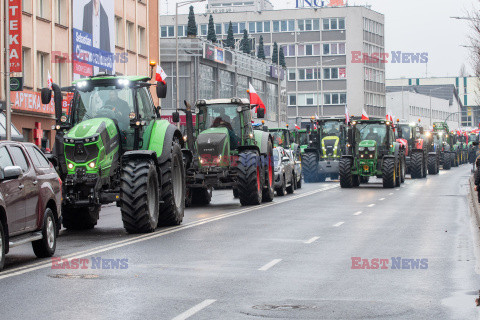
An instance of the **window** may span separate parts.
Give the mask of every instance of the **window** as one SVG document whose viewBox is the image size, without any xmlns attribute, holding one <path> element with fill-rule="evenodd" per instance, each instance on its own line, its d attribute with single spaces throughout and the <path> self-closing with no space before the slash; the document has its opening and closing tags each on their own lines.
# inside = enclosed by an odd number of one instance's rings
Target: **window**
<svg viewBox="0 0 480 320">
<path fill-rule="evenodd" d="M 32 80 L 31 59 L 31 49 L 29 48 L 24 47 L 22 50 L 23 72 L 24 81 L 24 85 L 27 86 L 31 87 L 32 85 Z"/>
<path fill-rule="evenodd" d="M 256 33 L 256 23 L 254 22 L 249 22 L 248 24 L 249 28 L 248 29 L 249 33 Z"/>
<path fill-rule="evenodd" d="M 267 33 L 271 32 L 271 28 L 270 21 L 266 21 L 264 22 L 263 23 L 263 32 Z"/>
<path fill-rule="evenodd" d="M 24 173 L 28 171 L 29 167 L 29 165 L 24 153 L 23 152 L 20 147 L 19 147 L 14 146 L 10 148 L 10 151 L 13 157 L 15 164 L 21 167 Z"/>
<path fill-rule="evenodd" d="M 296 79 L 296 69 L 288 69 L 288 80 L 291 81 L 295 81 Z"/>
<path fill-rule="evenodd" d="M 42 88 L 46 87 L 47 72 L 50 68 L 49 67 L 49 58 L 48 60 L 49 54 L 38 51 L 37 54 L 37 63 L 38 71 L 37 69 L 38 78 L 37 87 Z"/>
<path fill-rule="evenodd" d="M 215 24 L 215 27 L 216 35 L 222 35 L 222 24 Z"/>
<path fill-rule="evenodd" d="M 263 33 L 263 22 L 256 22 L 256 32 L 259 33 Z"/>
<path fill-rule="evenodd" d="M 115 16 L 115 45 L 120 47 L 124 47 L 124 30 L 123 26 L 122 19 L 121 17 Z"/>
<path fill-rule="evenodd" d="M 319 79 L 318 69 L 314 68 L 301 68 L 303 69 L 298 69 L 298 80 L 300 81 L 311 80 L 315 80 Z"/>
<path fill-rule="evenodd" d="M 289 95 L 288 104 L 289 105 L 291 106 L 294 105 L 292 106 L 296 105 L 296 95 Z"/>
<path fill-rule="evenodd" d="M 67 23 L 67 17 L 68 19 L 66 8 L 66 0 L 56 0 L 55 6 L 56 14 L 56 20 L 55 22 L 61 25 L 66 25 Z"/>
<path fill-rule="evenodd" d="M 135 51 L 135 38 L 134 27 L 134 23 L 130 22 L 131 21 L 126 21 L 126 25 L 127 33 L 126 35 L 127 39 L 127 50 Z"/>
<path fill-rule="evenodd" d="M 49 4 L 49 0 L 37 0 L 37 16 L 45 19 L 49 19 L 50 17 Z"/>
<path fill-rule="evenodd" d="M 324 94 L 324 104 L 329 105 L 335 105 L 342 104 L 346 104 L 347 100 L 347 96 L 346 93 L 328 93 Z M 367 100 L 367 104 L 369 104 L 368 102 Z"/>
<path fill-rule="evenodd" d="M 147 54 L 146 41 L 146 29 L 140 26 L 138 26 L 139 47 L 139 51 L 138 49 L 139 54 L 145 55 Z"/>
<path fill-rule="evenodd" d="M 27 149 L 28 154 L 29 154 L 31 159 L 36 167 L 41 168 L 48 168 L 50 167 L 50 163 L 45 157 L 41 151 L 37 148 L 32 146 L 28 146 Z"/>
<path fill-rule="evenodd" d="M 161 29 L 161 37 L 164 38 L 171 38 L 175 37 L 174 30 L 174 26 L 162 26 Z"/>
<path fill-rule="evenodd" d="M 296 56 L 295 47 L 295 45 L 285 45 L 287 46 L 282 46 L 282 48 L 284 52 L 285 57 L 292 57 Z"/>
<path fill-rule="evenodd" d="M 55 82 L 61 87 L 66 84 L 65 82 L 67 78 L 67 62 L 65 58 L 57 56 L 56 58 L 55 56 L 55 74 L 53 75 L 56 81 Z"/>
<path fill-rule="evenodd" d="M 323 55 L 345 55 L 346 52 L 345 43 L 330 43 L 326 44 L 323 44 Z"/>
<path fill-rule="evenodd" d="M 300 31 L 318 31 L 319 29 L 320 24 L 319 19 L 310 19 L 306 20 L 298 20 L 298 27 Z"/>
<path fill-rule="evenodd" d="M 183 25 L 179 26 L 178 27 L 178 37 L 186 37 L 187 35 L 187 26 Z"/>
<path fill-rule="evenodd" d="M 200 35 L 203 36 L 207 36 L 208 32 L 208 26 L 207 24 L 204 24 L 200 25 Z"/>
<path fill-rule="evenodd" d="M 276 20 L 274 21 L 273 22 L 273 32 L 287 32 L 294 31 L 295 29 L 295 20 Z"/>
<path fill-rule="evenodd" d="M 324 68 L 323 71 L 323 78 L 327 80 L 332 79 L 339 79 L 339 68 Z"/>
<path fill-rule="evenodd" d="M 13 163 L 11 158 L 6 148 L 7 147 L 3 147 L 1 148 L 0 149 L 0 167 L 3 168 L 7 167 L 8 166 L 13 166 Z"/>
<path fill-rule="evenodd" d="M 31 13 L 32 1 L 33 0 L 22 0 L 22 11 L 26 12 Z"/>
<path fill-rule="evenodd" d="M 345 19 L 343 18 L 328 18 L 322 20 L 323 28 L 323 30 L 345 30 Z"/>
</svg>

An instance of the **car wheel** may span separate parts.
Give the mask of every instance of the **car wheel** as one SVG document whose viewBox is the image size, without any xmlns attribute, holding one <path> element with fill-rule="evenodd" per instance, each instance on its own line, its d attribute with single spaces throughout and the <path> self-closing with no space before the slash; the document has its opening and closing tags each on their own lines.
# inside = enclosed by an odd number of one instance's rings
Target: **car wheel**
<svg viewBox="0 0 480 320">
<path fill-rule="evenodd" d="M 56 224 L 52 210 L 50 208 L 46 208 L 44 216 L 44 220 L 42 230 L 42 234 L 43 238 L 39 240 L 32 242 L 33 250 L 36 256 L 40 258 L 51 257 L 55 253 L 57 236 L 57 231 Z"/>
<path fill-rule="evenodd" d="M 6 242 L 5 235 L 3 227 L 3 225 L 0 220 L 0 271 L 3 270 L 4 265 L 5 261 L 5 254 L 6 248 L 5 246 Z"/>
</svg>

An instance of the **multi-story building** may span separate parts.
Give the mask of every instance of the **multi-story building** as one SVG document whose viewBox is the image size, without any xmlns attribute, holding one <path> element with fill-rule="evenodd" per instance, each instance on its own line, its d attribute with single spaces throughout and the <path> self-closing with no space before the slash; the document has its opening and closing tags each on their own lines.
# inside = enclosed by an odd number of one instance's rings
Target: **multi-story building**
<svg viewBox="0 0 480 320">
<path fill-rule="evenodd" d="M 480 82 L 478 77 L 430 77 L 428 78 L 412 78 L 390 79 L 387 80 L 387 86 L 418 86 L 441 85 L 454 85 L 457 90 L 457 94 L 462 104 L 462 117 L 461 122 L 463 127 L 478 127 L 480 122 L 480 96 L 479 92 L 480 86 Z"/>
<path fill-rule="evenodd" d="M 384 15 L 362 6 L 345 7 L 307 8 L 282 10 L 269 10 L 249 12 L 213 13 L 217 37 L 221 40 L 226 40 L 229 25 L 231 21 L 236 39 L 241 39 L 244 30 L 248 31 L 253 43 L 254 53 L 258 48 L 260 37 L 263 37 L 267 59 L 271 59 L 273 43 L 277 42 L 282 48 L 286 56 L 287 74 L 288 116 L 291 120 L 297 117 L 309 117 L 313 115 L 345 115 L 345 104 L 353 115 L 361 115 L 363 107 L 370 116 L 384 116 L 386 112 L 385 89 L 385 64 L 380 62 L 372 63 L 363 58 L 363 54 L 384 53 Z M 161 38 L 175 38 L 175 16 L 162 16 L 161 27 Z M 199 36 L 207 37 L 209 14 L 196 14 Z M 179 15 L 178 37 L 186 37 L 188 15 Z"/>
<path fill-rule="evenodd" d="M 237 12 L 254 11 L 273 10 L 273 6 L 269 0 L 209 0 L 207 7 L 207 13 L 214 13 Z"/>
<path fill-rule="evenodd" d="M 77 16 L 83 15 L 91 1 L 87 0 L 70 1 L 66 0 L 22 0 L 22 48 L 23 66 L 21 73 L 12 74 L 12 76 L 22 76 L 24 81 L 23 91 L 11 92 L 12 122 L 23 135 L 25 140 L 33 142 L 35 137 L 43 136 L 43 147 L 53 146 L 54 132 L 50 128 L 55 122 L 53 108 L 41 106 L 39 90 L 47 85 L 47 76 L 50 72 L 54 82 L 62 86 L 70 85 L 74 77 L 74 68 L 73 57 L 74 49 L 73 28 L 80 28 L 73 23 Z M 108 27 L 111 31 L 109 43 L 115 58 L 115 73 L 127 75 L 140 74 L 145 75 L 149 74 L 149 59 L 158 60 L 159 54 L 158 0 L 103 0 L 99 2 L 112 22 Z M 5 106 L 5 83 L 4 78 L 0 76 L 0 99 Z M 0 69 L 3 76 L 5 63 L 3 53 L 0 59 Z M 1 32 L 1 48 L 4 52 L 4 32 Z M 1 5 L 1 22 L 4 17 L 4 6 Z M 81 24 L 86 22 L 81 18 Z"/>
</svg>

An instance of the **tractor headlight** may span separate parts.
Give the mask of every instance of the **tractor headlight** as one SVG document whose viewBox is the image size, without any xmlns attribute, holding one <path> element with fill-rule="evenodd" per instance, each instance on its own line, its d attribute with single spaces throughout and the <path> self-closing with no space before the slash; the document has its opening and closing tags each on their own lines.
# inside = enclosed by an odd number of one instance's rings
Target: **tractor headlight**
<svg viewBox="0 0 480 320">
<path fill-rule="evenodd" d="M 359 147 L 359 149 L 358 150 L 362 152 L 365 151 L 365 147 Z"/>
<path fill-rule="evenodd" d="M 376 148 L 374 147 L 370 147 L 369 146 L 368 151 L 374 152 Z"/>
<path fill-rule="evenodd" d="M 94 161 L 90 162 L 88 166 L 93 169 L 93 167 L 94 169 L 96 165 Z"/>
<path fill-rule="evenodd" d="M 75 166 L 71 163 L 68 163 L 68 169 L 72 170 L 74 167 Z"/>
<path fill-rule="evenodd" d="M 364 154 L 360 154 L 360 158 L 364 158 Z"/>
</svg>

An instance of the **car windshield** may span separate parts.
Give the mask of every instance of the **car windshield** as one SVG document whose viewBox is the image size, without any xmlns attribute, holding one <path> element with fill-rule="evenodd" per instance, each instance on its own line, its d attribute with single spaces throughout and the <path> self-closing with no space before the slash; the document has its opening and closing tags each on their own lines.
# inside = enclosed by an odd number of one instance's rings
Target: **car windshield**
<svg viewBox="0 0 480 320">
<path fill-rule="evenodd" d="M 401 129 L 401 138 L 404 139 L 408 140 L 412 139 L 412 127 L 411 127 L 408 125 L 398 125 L 400 131 Z"/>
<path fill-rule="evenodd" d="M 341 124 L 339 121 L 328 121 L 321 125 L 321 129 L 322 137 L 331 136 L 340 136 Z"/>
<path fill-rule="evenodd" d="M 239 137 L 241 137 L 241 116 L 237 109 L 239 105 L 233 104 L 217 104 L 215 105 L 209 105 L 209 106 L 200 108 L 200 111 L 198 115 L 199 127 L 200 131 L 203 131 L 209 128 L 213 128 L 224 127 L 232 131 Z"/>
<path fill-rule="evenodd" d="M 367 140 L 373 140 L 377 142 L 377 145 L 383 145 L 386 141 L 387 133 L 387 129 L 384 124 L 374 123 L 360 123 L 356 125 L 356 134 L 360 139 L 360 141 Z"/>
<path fill-rule="evenodd" d="M 299 144 L 302 145 L 308 145 L 308 136 L 307 132 L 300 132 L 299 135 Z"/>
<path fill-rule="evenodd" d="M 72 121 L 74 125 L 83 121 L 94 118 L 110 118 L 116 120 L 120 128 L 125 130 L 129 125 L 129 117 L 130 113 L 135 112 L 134 105 L 134 100 L 133 89 L 129 88 L 118 88 L 114 86 L 104 86 L 100 87 L 96 87 L 90 91 L 79 91 L 76 100 L 75 98 L 74 110 L 75 110 Z"/>
</svg>

